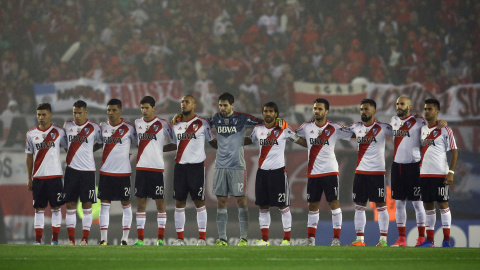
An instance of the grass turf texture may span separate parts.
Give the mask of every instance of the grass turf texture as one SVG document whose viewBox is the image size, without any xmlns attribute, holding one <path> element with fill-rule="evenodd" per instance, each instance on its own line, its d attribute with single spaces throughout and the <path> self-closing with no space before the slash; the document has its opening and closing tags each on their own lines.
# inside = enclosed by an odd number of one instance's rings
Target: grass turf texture
<svg viewBox="0 0 480 270">
<path fill-rule="evenodd" d="M 60 246 L 0 245 L 0 269 L 66 269 L 70 270 L 79 269 L 187 269 L 216 269 L 221 268 L 250 270 L 255 269 L 316 269 L 320 267 L 324 269 L 403 269 L 479 269 L 480 265 L 480 249 L 472 248 L 425 248 L 335 247 L 302 247 L 298 246 L 286 247 L 271 246 L 267 247 L 240 247 L 230 246 L 226 247 L 208 246 L 204 247 L 188 246 L 76 246 Z"/>
</svg>

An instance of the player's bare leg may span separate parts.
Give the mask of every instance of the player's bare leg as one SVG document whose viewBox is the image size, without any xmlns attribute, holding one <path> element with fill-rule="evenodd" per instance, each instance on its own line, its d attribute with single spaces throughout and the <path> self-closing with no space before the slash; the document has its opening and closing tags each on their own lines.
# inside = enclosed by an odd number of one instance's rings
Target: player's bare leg
<svg viewBox="0 0 480 270">
<path fill-rule="evenodd" d="M 342 223 L 342 212 L 340 208 L 339 201 L 337 200 L 333 200 L 329 202 L 328 202 L 331 209 L 332 215 L 333 238 L 332 241 L 331 246 L 340 246 L 340 238 Z"/>
<path fill-rule="evenodd" d="M 246 241 L 248 232 L 248 224 L 249 220 L 247 199 L 246 196 L 241 196 L 236 198 L 238 209 L 238 213 L 240 232 L 240 239 Z"/>
<path fill-rule="evenodd" d="M 111 204 L 111 200 L 101 200 L 101 208 L 99 218 L 101 234 L 101 238 L 100 245 L 108 245 L 108 237 L 109 217 L 109 212 Z"/>
<path fill-rule="evenodd" d="M 130 199 L 125 201 L 121 201 L 121 203 L 123 211 L 123 217 L 122 221 L 123 233 L 121 241 L 121 245 L 127 245 L 128 238 L 131 226 L 132 220 L 132 214 L 131 203 Z"/>
<path fill-rule="evenodd" d="M 166 210 L 165 201 L 164 199 L 156 199 L 157 217 L 158 230 L 157 245 L 164 245 L 164 237 L 166 224 L 167 218 Z"/>
<path fill-rule="evenodd" d="M 206 235 L 207 221 L 207 213 L 206 209 L 205 202 L 204 200 L 194 200 L 194 203 L 196 207 L 197 217 L 197 221 L 199 233 L 198 242 L 197 240 L 197 245 L 201 246 L 206 245 L 206 241 L 205 237 Z"/>
<path fill-rule="evenodd" d="M 227 241 L 226 226 L 228 219 L 227 204 L 228 206 L 228 197 L 224 196 L 217 196 L 217 216 L 216 218 L 217 222 L 217 226 L 219 238 L 217 241 L 216 245 L 227 245 Z"/>
</svg>

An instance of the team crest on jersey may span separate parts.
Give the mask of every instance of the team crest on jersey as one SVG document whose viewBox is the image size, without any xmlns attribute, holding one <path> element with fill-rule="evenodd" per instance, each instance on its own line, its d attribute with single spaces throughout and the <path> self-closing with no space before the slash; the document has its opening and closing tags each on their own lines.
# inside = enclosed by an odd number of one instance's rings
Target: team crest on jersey
<svg viewBox="0 0 480 270">
<path fill-rule="evenodd" d="M 88 135 L 89 131 L 89 128 L 85 128 L 85 131 Z M 79 133 L 81 131 L 76 132 Z"/>
<path fill-rule="evenodd" d="M 274 132 L 275 137 L 278 137 L 279 133 L 278 129 L 277 131 L 276 129 Z"/>
<path fill-rule="evenodd" d="M 236 125 L 238 121 L 238 119 L 237 118 L 233 118 L 232 120 L 234 125 Z"/>
<path fill-rule="evenodd" d="M 436 130 L 433 131 L 433 136 L 436 137 L 438 133 L 438 131 Z"/>
<path fill-rule="evenodd" d="M 119 129 L 119 134 L 122 135 L 124 134 L 124 130 L 123 129 Z"/>
<path fill-rule="evenodd" d="M 325 130 L 326 137 L 327 136 L 331 135 L 330 134 L 330 130 L 326 129 L 328 130 Z"/>
<path fill-rule="evenodd" d="M 193 124 L 193 130 L 196 132 L 197 131 L 199 127 L 198 128 L 198 124 Z"/>
<path fill-rule="evenodd" d="M 407 127 L 410 128 L 412 123 L 408 121 L 409 122 L 406 122 Z"/>
<path fill-rule="evenodd" d="M 50 133 L 51 138 L 54 139 L 56 138 L 56 134 L 54 133 Z"/>
<path fill-rule="evenodd" d="M 225 124 L 228 125 L 229 123 L 229 119 L 224 119 Z"/>
<path fill-rule="evenodd" d="M 377 128 L 373 128 L 372 130 L 374 135 L 376 135 L 378 131 L 378 129 Z"/>
<path fill-rule="evenodd" d="M 157 132 L 159 127 L 158 125 L 153 125 L 153 128 L 155 132 Z"/>
</svg>

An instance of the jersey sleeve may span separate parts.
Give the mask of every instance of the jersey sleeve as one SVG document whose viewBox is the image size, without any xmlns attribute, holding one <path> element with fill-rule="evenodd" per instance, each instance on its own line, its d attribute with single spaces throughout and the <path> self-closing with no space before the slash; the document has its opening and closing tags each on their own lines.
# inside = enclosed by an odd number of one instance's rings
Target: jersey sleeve
<svg viewBox="0 0 480 270">
<path fill-rule="evenodd" d="M 255 128 L 253 129 L 251 134 L 250 135 L 250 139 L 253 141 L 251 142 L 256 142 L 257 140 L 256 132 L 258 128 L 257 127 L 253 127 Z"/>
<path fill-rule="evenodd" d="M 94 138 L 95 142 L 99 144 L 103 144 L 103 140 L 100 126 L 99 125 L 95 125 L 95 134 Z"/>
<path fill-rule="evenodd" d="M 453 132 L 450 127 L 445 127 L 445 129 L 447 132 L 445 139 L 446 139 L 445 146 L 446 144 L 446 151 L 451 151 L 449 150 L 457 149 L 456 142 L 454 137 Z"/>
<path fill-rule="evenodd" d="M 64 129 L 62 129 L 60 130 L 61 134 L 60 145 L 62 148 L 68 148 L 68 139 L 66 133 Z"/>
<path fill-rule="evenodd" d="M 244 126 L 251 127 L 255 127 L 255 126 L 260 124 L 263 123 L 263 120 L 255 117 L 251 115 L 247 114 L 243 114 L 247 117 L 246 125 Z"/>
<path fill-rule="evenodd" d="M 135 128 L 133 125 L 132 129 L 132 133 L 131 131 L 129 138 L 131 140 L 131 144 L 134 145 L 138 146 L 138 142 L 137 133 Z"/>
<path fill-rule="evenodd" d="M 337 126 L 337 130 L 338 138 L 344 140 L 350 140 L 352 136 L 353 132 L 350 130 L 342 126 Z"/>
<path fill-rule="evenodd" d="M 34 148 L 33 144 L 29 135 L 29 133 L 27 133 L 26 138 L 26 144 L 25 153 L 29 154 L 33 154 L 34 152 Z"/>
<path fill-rule="evenodd" d="M 305 127 L 306 127 L 306 123 L 303 123 L 299 128 L 295 130 L 295 134 L 296 133 L 298 137 L 306 138 Z"/>
<path fill-rule="evenodd" d="M 392 137 L 393 135 L 393 130 L 391 125 L 389 124 L 385 124 L 385 136 L 387 136 Z"/>
<path fill-rule="evenodd" d="M 344 127 L 342 127 L 338 130 L 341 132 L 345 132 L 350 134 L 350 137 L 355 134 L 355 124 L 352 124 Z"/>
<path fill-rule="evenodd" d="M 165 127 L 163 130 L 164 135 L 168 138 L 171 143 L 175 143 L 174 133 L 171 124 L 166 121 L 164 121 Z"/>
<path fill-rule="evenodd" d="M 295 133 L 290 127 L 286 127 L 288 128 L 284 129 L 283 133 L 284 133 L 285 140 L 287 140 Z"/>
<path fill-rule="evenodd" d="M 212 132 L 211 127 L 211 126 L 208 120 L 203 120 L 205 123 L 205 139 L 210 142 L 211 141 L 215 138 Z"/>
</svg>

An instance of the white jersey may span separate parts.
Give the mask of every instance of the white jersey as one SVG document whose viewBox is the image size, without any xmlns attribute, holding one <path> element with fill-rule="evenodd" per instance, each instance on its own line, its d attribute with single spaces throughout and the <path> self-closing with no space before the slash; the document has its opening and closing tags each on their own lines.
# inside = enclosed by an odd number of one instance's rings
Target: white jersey
<svg viewBox="0 0 480 270">
<path fill-rule="evenodd" d="M 142 170 L 162 172 L 164 171 L 164 166 L 163 147 L 165 143 L 165 138 L 169 138 L 170 141 L 174 141 L 171 125 L 165 120 L 156 117 L 147 123 L 143 118 L 136 119 L 135 126 L 138 139 L 138 151 L 136 167 L 137 170 Z"/>
<path fill-rule="evenodd" d="M 206 119 L 196 116 L 187 122 L 181 121 L 174 125 L 175 141 L 177 145 L 177 153 L 175 161 L 180 164 L 194 164 L 203 162 L 206 158 L 205 149 L 205 140 L 210 141 L 214 139 L 209 122 Z"/>
<path fill-rule="evenodd" d="M 100 124 L 103 140 L 103 146 L 102 165 L 99 174 L 115 176 L 131 176 L 130 153 L 130 144 L 136 144 L 137 140 L 134 125 L 123 119 L 120 123 L 114 126 L 110 125 L 109 121 L 102 122 Z"/>
<path fill-rule="evenodd" d="M 267 170 L 273 170 L 285 167 L 285 159 L 284 154 L 286 142 L 290 137 L 293 133 L 293 129 L 287 128 L 283 130 L 278 127 L 267 128 L 264 124 L 262 124 L 254 127 L 254 128 L 250 136 L 252 142 L 258 141 L 260 146 L 259 161 L 258 165 L 260 169 Z"/>
<path fill-rule="evenodd" d="M 366 126 L 361 122 L 355 123 L 345 128 L 355 133 L 358 145 L 357 167 L 355 173 L 359 174 L 378 175 L 385 175 L 385 141 L 387 136 L 393 136 L 393 133 L 391 125 L 375 120 L 370 126 Z"/>
<path fill-rule="evenodd" d="M 452 131 L 448 126 L 441 129 L 437 128 L 437 124 L 431 127 L 425 126 L 421 129 L 422 147 L 422 160 L 420 166 L 420 177 L 445 177 L 447 174 L 449 169 L 448 165 L 446 152 L 457 148 L 454 136 Z"/>
<path fill-rule="evenodd" d="M 391 120 L 391 125 L 393 130 L 394 142 L 394 155 L 393 160 L 395 163 L 406 164 L 419 162 L 421 158 L 421 140 L 420 136 L 421 132 L 421 128 L 427 124 L 425 119 L 415 117 L 411 115 L 403 119 L 397 116 L 393 116 Z"/>
<path fill-rule="evenodd" d="M 45 179 L 62 177 L 63 175 L 60 158 L 60 148 L 67 148 L 67 144 L 64 131 L 61 127 L 51 124 L 50 127 L 45 130 L 40 130 L 37 126 L 26 133 L 26 146 L 25 153 L 34 155 L 32 177 L 36 179 Z"/>
<path fill-rule="evenodd" d="M 66 161 L 67 165 L 68 166 L 73 169 L 83 171 L 96 171 L 93 153 L 93 148 L 95 143 L 103 144 L 103 142 L 99 125 L 92 121 L 88 120 L 82 125 L 78 125 L 72 120 L 64 122 L 64 128 L 68 144 L 68 149 Z"/>
<path fill-rule="evenodd" d="M 313 121 L 303 123 L 296 131 L 297 135 L 303 138 L 307 141 L 308 151 L 308 158 L 307 177 L 310 178 L 322 177 L 332 175 L 339 175 L 338 163 L 334 151 L 336 143 L 339 139 L 350 140 L 352 132 L 344 128 L 339 124 L 327 120 L 323 126 L 319 126 Z"/>
</svg>

